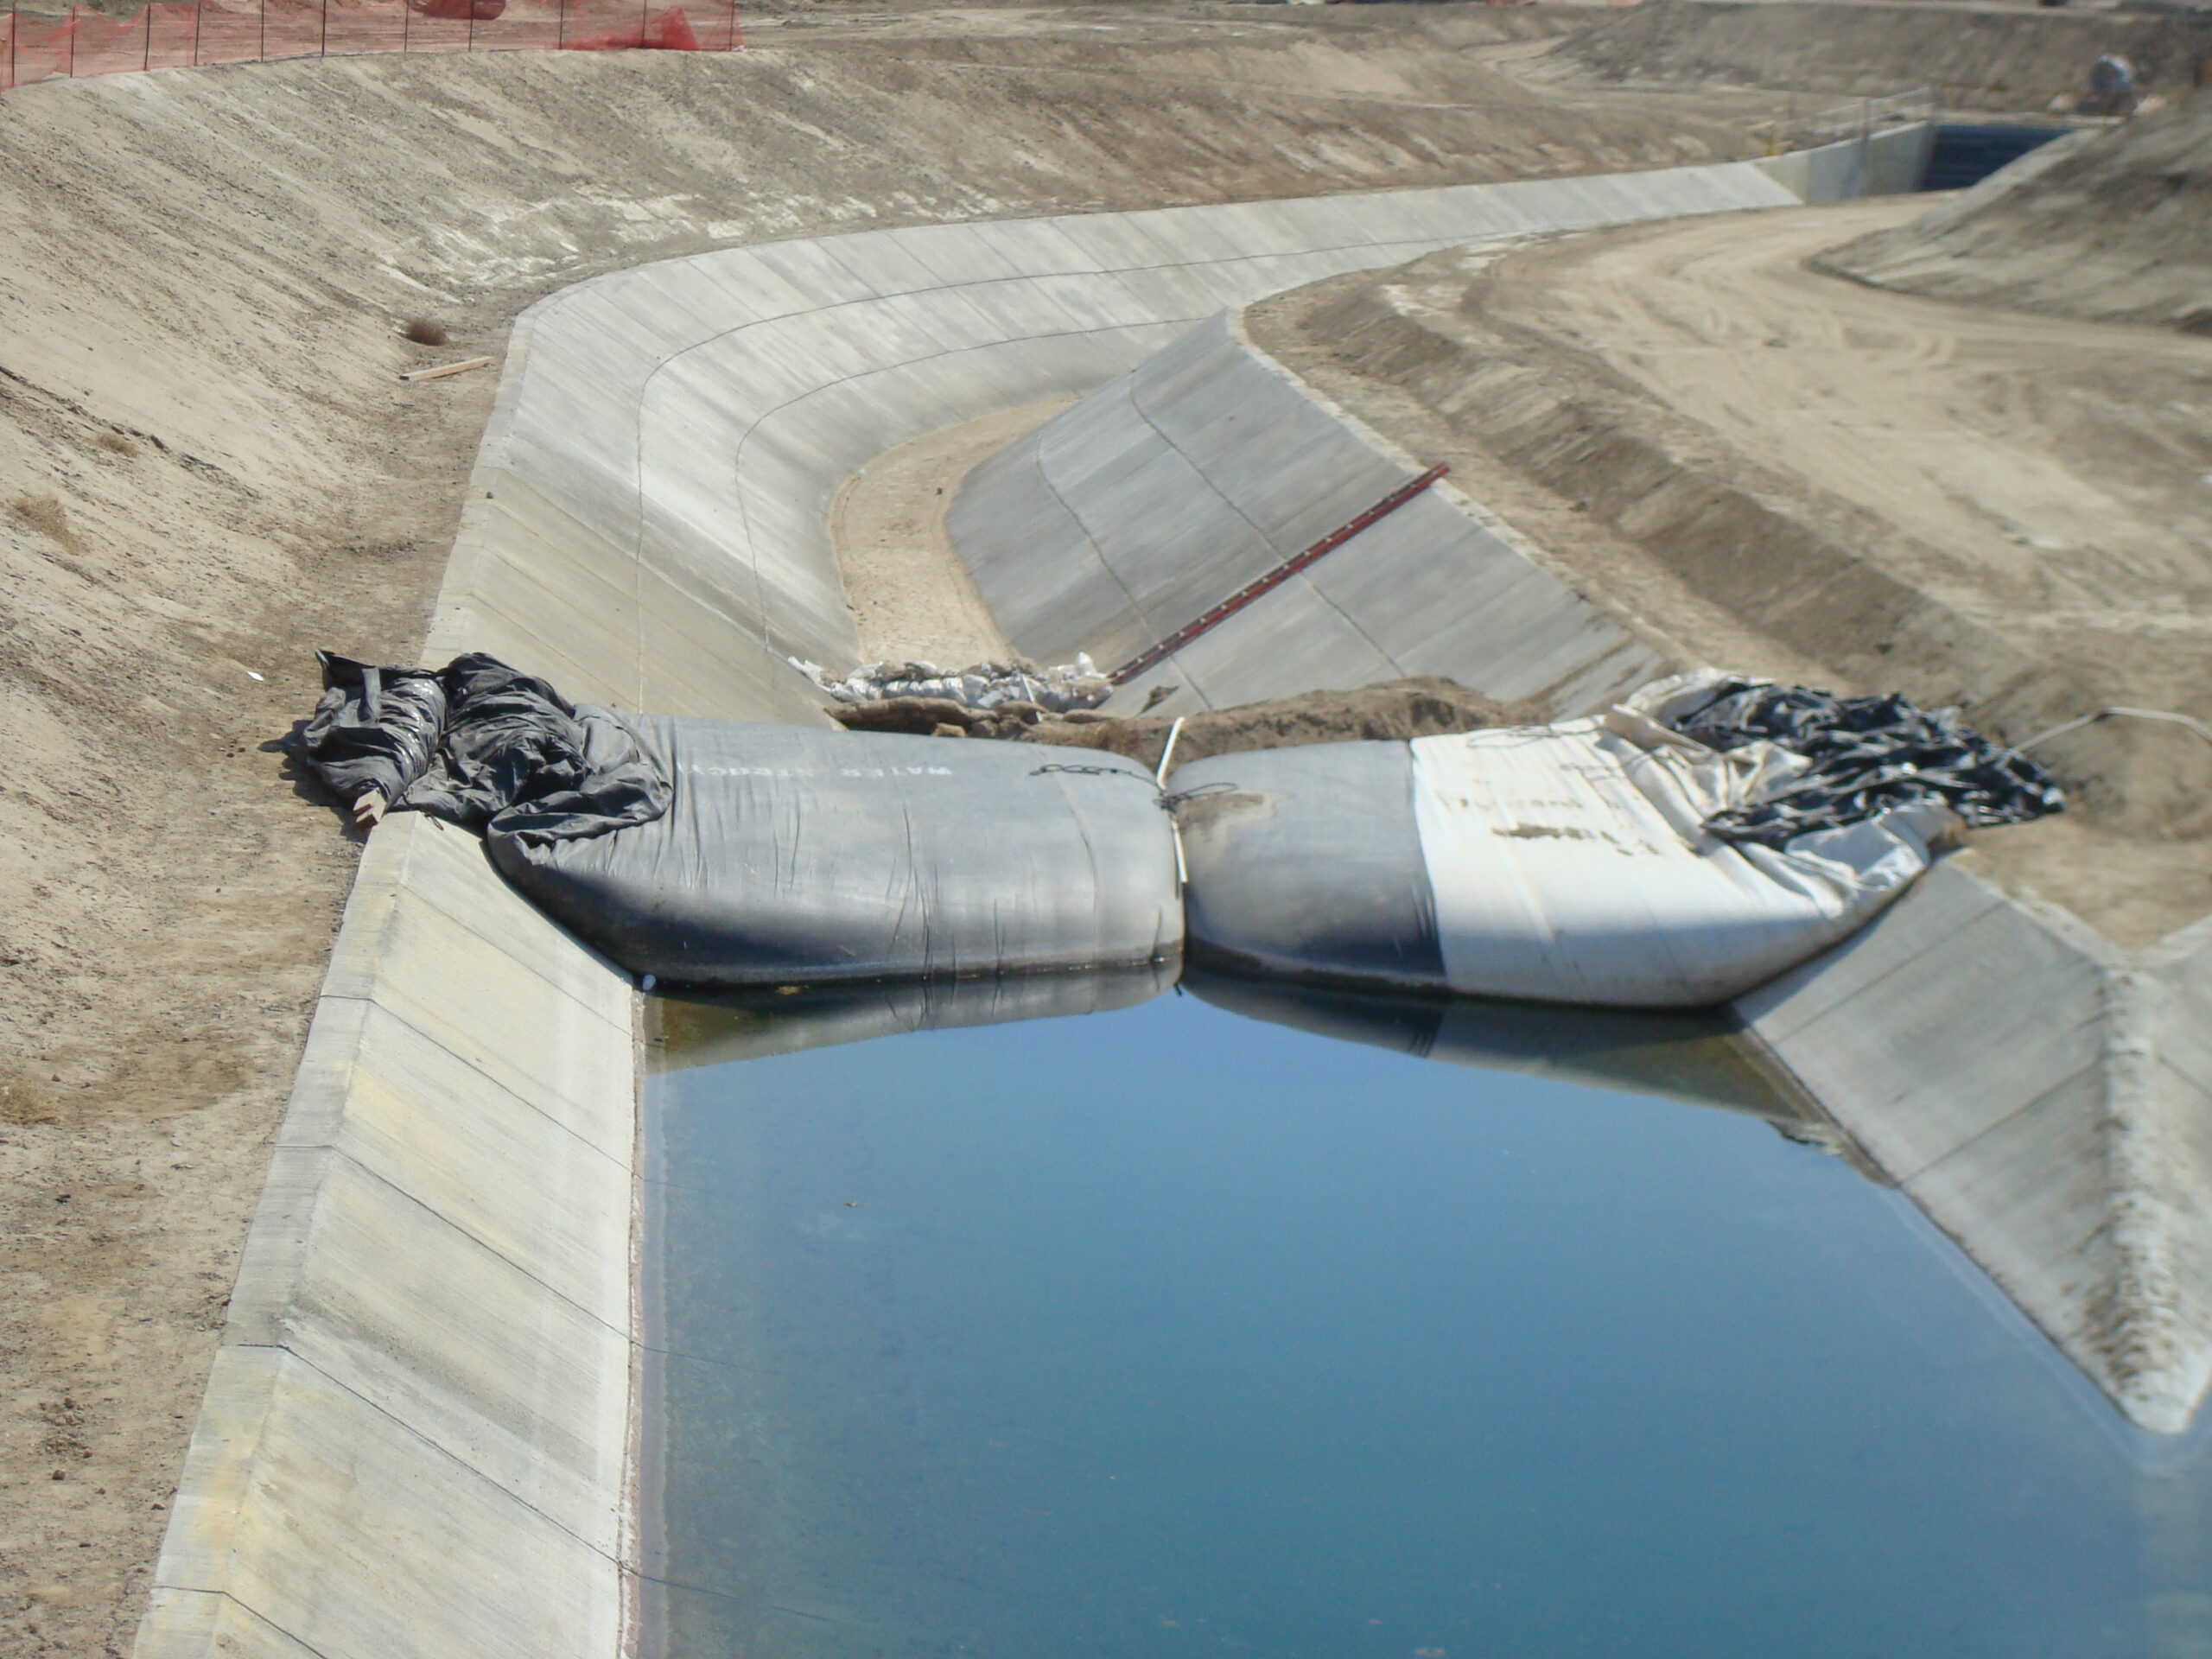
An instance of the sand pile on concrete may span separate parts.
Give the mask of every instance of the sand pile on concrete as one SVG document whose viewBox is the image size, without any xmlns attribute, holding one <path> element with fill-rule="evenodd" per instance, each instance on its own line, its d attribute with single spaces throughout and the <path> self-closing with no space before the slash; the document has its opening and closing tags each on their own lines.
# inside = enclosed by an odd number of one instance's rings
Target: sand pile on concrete
<svg viewBox="0 0 2212 1659">
<path fill-rule="evenodd" d="M 1498 703 L 1444 677 L 1425 677 L 1387 682 L 1351 690 L 1323 690 L 1202 712 L 1185 717 L 1173 756 L 1178 766 L 1214 755 L 1338 741 L 1398 741 L 1491 728 L 1541 724 L 1549 718 L 1548 709 L 1534 701 Z M 907 698 L 843 707 L 831 711 L 849 728 L 1008 739 L 1046 745 L 1104 751 L 1158 766 L 1174 721 L 1167 715 L 1118 716 L 1091 710 L 1054 716 L 1027 704 L 983 712 L 938 699 Z"/>
<path fill-rule="evenodd" d="M 2139 322 L 2212 335 L 2212 88 L 2113 129 L 2048 146 L 1911 222 L 1853 242 L 1822 258 L 1823 266 L 1859 280 L 1911 293 L 2107 321 Z"/>
<path fill-rule="evenodd" d="M 1974 727 L 2015 743 L 2108 703 L 2168 709 L 2212 721 L 2212 343 L 2145 330 L 1934 303 L 1808 270 L 1810 256 L 1910 217 L 1915 204 L 1891 200 L 1591 233 L 1521 248 L 1440 252 L 1392 272 L 1344 277 L 1252 307 L 1246 321 L 1258 345 L 1424 460 L 1449 461 L 1456 482 L 1546 549 L 1565 579 L 1682 665 L 1707 663 L 1847 692 L 1903 691 L 1924 707 L 1960 704 Z M 2121 943 L 2143 944 L 2212 911 L 2212 747 L 2182 728 L 2113 720 L 2056 740 L 2037 753 L 2057 770 L 2077 809 L 2056 820 L 1990 832 L 1977 843 L 2002 878 L 2074 910 Z"/>
<path fill-rule="evenodd" d="M 2079 91 L 2090 64 L 2112 52 L 2127 57 L 2146 89 L 2175 92 L 2188 88 L 2212 46 L 2212 17 L 1957 5 L 1869 5 L 1831 0 L 1776 5 L 1733 0 L 1648 0 L 1569 39 L 1544 60 L 1545 71 L 1616 84 L 1726 86 L 1784 88 L 1840 99 L 1879 96 L 1923 86 L 1938 89 L 1947 107 L 2038 111 Z"/>
</svg>

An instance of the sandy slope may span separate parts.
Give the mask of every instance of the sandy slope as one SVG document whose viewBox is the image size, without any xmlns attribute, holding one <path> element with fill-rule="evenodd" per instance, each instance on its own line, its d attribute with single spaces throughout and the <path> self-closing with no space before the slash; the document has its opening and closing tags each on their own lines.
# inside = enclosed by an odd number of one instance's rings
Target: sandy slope
<svg viewBox="0 0 2212 1659">
<path fill-rule="evenodd" d="M 1806 270 L 1809 256 L 1913 213 L 1907 200 L 1555 238 L 1505 257 L 1444 253 L 1390 274 L 1344 280 L 1255 308 L 1255 338 L 1418 452 L 1455 461 L 1467 484 L 1522 524 L 1594 601 L 1629 613 L 1679 657 L 1967 706 L 1974 719 L 2016 741 L 2107 702 L 2212 713 L 2212 344 L 2155 330 L 2077 323 L 1891 295 Z M 2129 942 L 2145 942 L 2212 910 L 2212 747 L 2176 729 L 2112 723 L 2054 743 L 2047 753 L 2076 789 L 2078 812 L 1980 839 L 2003 873 Z"/>
<path fill-rule="evenodd" d="M 1899 226 L 1854 241 L 1825 257 L 1826 269 L 1900 291 L 2095 319 L 2153 323 L 2212 337 L 2212 88 L 2097 134 L 2053 144 Z"/>
<path fill-rule="evenodd" d="M 2189 87 L 2212 48 L 2212 17 L 2106 9 L 2041 10 L 2026 3 L 1866 3 L 1864 0 L 1801 0 L 1796 4 L 1764 0 L 1657 0 L 1637 7 L 1566 42 L 1545 64 L 1546 71 L 1613 85 L 1688 85 L 1787 87 L 1836 99 L 1878 96 L 1921 86 L 1937 88 L 1949 108 L 2035 111 L 2079 90 L 2090 63 L 2107 52 L 2126 55 L 2147 89 L 2171 93 Z"/>
<path fill-rule="evenodd" d="M 295 787 L 270 745 L 313 701 L 310 646 L 412 658 L 494 381 L 488 372 L 403 389 L 393 377 L 405 365 L 500 349 L 510 317 L 533 297 L 601 270 L 718 245 L 895 222 L 1173 203 L 1675 163 L 1735 152 L 1739 141 L 1713 106 L 1546 100 L 1445 44 L 1535 39 L 1560 25 L 1478 8 L 1381 11 L 1125 5 L 1089 10 L 798 11 L 760 22 L 746 58 L 534 54 L 270 64 L 31 87 L 0 104 L 0 1656 L 124 1648 L 353 858 L 326 808 Z M 392 324 L 422 312 L 453 325 L 448 348 L 409 346 Z"/>
<path fill-rule="evenodd" d="M 864 662 L 923 660 L 950 671 L 988 661 L 1008 661 L 1013 654 L 950 540 L 944 524 L 950 500 L 972 467 L 1066 408 L 1065 400 L 1007 410 L 917 436 L 878 457 L 842 483 L 830 507 L 828 528 Z"/>
</svg>

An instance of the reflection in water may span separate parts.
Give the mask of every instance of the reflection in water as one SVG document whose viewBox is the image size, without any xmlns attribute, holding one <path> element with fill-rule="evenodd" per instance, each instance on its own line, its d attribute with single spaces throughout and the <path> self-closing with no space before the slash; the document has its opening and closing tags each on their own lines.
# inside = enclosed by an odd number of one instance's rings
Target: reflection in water
<svg viewBox="0 0 2212 1659">
<path fill-rule="evenodd" d="M 1829 1141 L 1834 1128 L 1789 1078 L 1770 1065 L 1723 1013 L 1584 1008 L 1465 997 L 1427 997 L 1238 976 L 1192 964 L 1181 968 L 1180 988 L 1240 1016 L 1450 1064 L 1546 1075 L 1568 1082 L 1762 1116 L 1801 1138 Z M 652 1063 L 654 1071 L 716 1065 L 917 1031 L 978 1027 L 1131 1007 L 1178 984 L 1178 965 L 1167 963 L 1083 973 L 796 987 L 655 1001 Z"/>
<path fill-rule="evenodd" d="M 1184 976 L 1185 987 L 1205 1001 L 1244 1016 L 1457 1065 L 1525 1072 L 1688 1103 L 1727 1108 L 1808 1129 L 1821 1122 L 1817 1111 L 1787 1079 L 1764 1065 L 1726 1016 L 1718 1013 L 1585 1008 L 1469 998 L 1425 999 L 1224 975 L 1192 967 Z"/>
<path fill-rule="evenodd" d="M 836 985 L 796 986 L 771 990 L 732 992 L 712 1000 L 660 999 L 652 1003 L 651 1070 L 659 1071 L 718 1065 L 918 1031 L 979 1027 L 1129 1007 L 1160 994 L 1175 983 L 1178 965 L 1169 962 L 1084 972 Z"/>
<path fill-rule="evenodd" d="M 2202 1437 L 2164 1444 L 2160 1462 L 1897 1197 L 1744 1116 L 1818 1128 L 1723 1033 L 1700 1021 L 1346 995 L 1192 976 L 1186 998 L 1146 982 L 1060 979 L 799 995 L 734 1008 L 664 1007 L 667 1060 L 648 1090 L 645 1650 L 683 1659 L 1117 1659 L 1250 1655 L 1272 1659 L 1693 1659 L 1774 1654 L 1797 1659 L 2173 1659 L 2212 1654 Z M 1732 1109 L 1664 1110 L 1657 1094 Z"/>
</svg>

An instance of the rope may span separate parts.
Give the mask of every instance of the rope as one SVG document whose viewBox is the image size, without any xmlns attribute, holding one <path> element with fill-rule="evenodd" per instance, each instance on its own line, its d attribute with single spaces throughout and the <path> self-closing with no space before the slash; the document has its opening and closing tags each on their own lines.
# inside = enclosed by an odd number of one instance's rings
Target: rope
<svg viewBox="0 0 2212 1659">
<path fill-rule="evenodd" d="M 2118 706 L 2108 707 L 2058 725 L 2014 746 L 2015 751 L 2023 753 L 2047 741 L 2116 716 L 2135 718 L 2179 725 L 2190 730 L 2208 742 L 2212 744 L 2212 729 L 2192 717 L 2176 713 Z"/>
</svg>

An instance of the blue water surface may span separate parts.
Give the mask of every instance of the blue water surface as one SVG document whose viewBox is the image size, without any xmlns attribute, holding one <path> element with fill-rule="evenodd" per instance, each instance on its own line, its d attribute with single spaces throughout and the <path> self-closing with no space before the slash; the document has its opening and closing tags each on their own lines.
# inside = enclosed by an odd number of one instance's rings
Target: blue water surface
<svg viewBox="0 0 2212 1659">
<path fill-rule="evenodd" d="M 2206 1459 L 2130 1432 L 1910 1205 L 1844 1161 L 1746 1115 L 1428 1060 L 1260 1022 L 1173 995 L 1119 1013 L 897 1036 L 663 1073 L 648 1090 L 647 1648 L 685 1659 L 2127 1659 L 2212 1654 Z"/>
</svg>

